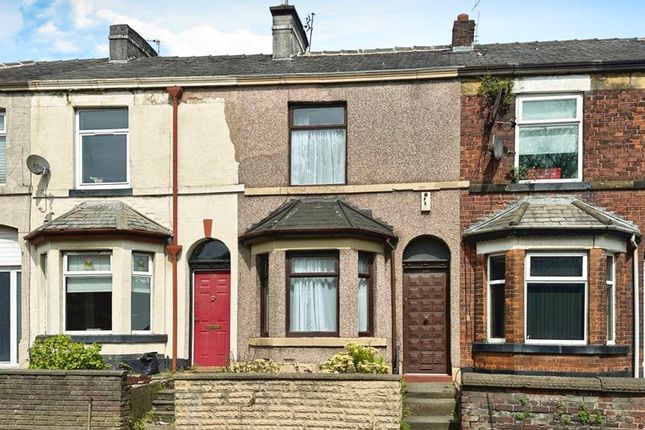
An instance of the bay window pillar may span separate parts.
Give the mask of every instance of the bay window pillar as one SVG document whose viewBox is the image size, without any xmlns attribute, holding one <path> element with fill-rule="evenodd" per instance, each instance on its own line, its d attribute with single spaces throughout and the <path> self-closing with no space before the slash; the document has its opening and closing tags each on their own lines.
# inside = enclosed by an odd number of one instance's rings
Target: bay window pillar
<svg viewBox="0 0 645 430">
<path fill-rule="evenodd" d="M 339 274 L 340 281 L 338 290 L 340 307 L 339 312 L 339 337 L 356 337 L 358 334 L 359 321 L 358 314 L 358 253 L 350 249 L 341 249 L 339 257 L 339 267 L 341 271 Z"/>
<path fill-rule="evenodd" d="M 50 319 L 47 323 L 48 327 L 45 327 L 45 334 L 58 334 L 63 332 L 64 326 L 65 310 L 63 306 L 63 297 L 65 293 L 65 285 L 61 271 L 62 267 L 62 254 L 60 250 L 56 249 L 50 249 L 47 254 L 47 276 L 49 281 L 46 284 L 47 292 L 46 296 L 48 301 L 47 305 L 48 309 L 47 315 Z"/>
<path fill-rule="evenodd" d="M 131 261 L 132 255 L 131 250 L 118 247 L 113 249 L 112 262 L 112 334 L 130 334 L 131 310 L 130 306 L 131 286 Z"/>
<path fill-rule="evenodd" d="M 506 254 L 505 265 L 506 281 L 505 312 L 506 316 L 505 327 L 506 341 L 510 343 L 524 343 L 525 336 L 524 331 L 524 265 L 526 253 L 524 249 L 511 249 Z"/>
<path fill-rule="evenodd" d="M 606 283 L 607 277 L 606 256 L 603 250 L 599 248 L 594 248 L 589 251 L 589 299 L 588 332 L 589 336 L 588 341 L 589 344 L 605 344 L 607 336 L 607 287 Z"/>
<path fill-rule="evenodd" d="M 286 324 L 285 326 L 287 308 L 286 301 L 287 295 L 285 289 L 287 288 L 286 269 L 286 252 L 282 250 L 271 251 L 269 258 L 269 304 L 268 308 L 269 318 L 269 333 L 270 337 L 286 337 Z"/>
</svg>

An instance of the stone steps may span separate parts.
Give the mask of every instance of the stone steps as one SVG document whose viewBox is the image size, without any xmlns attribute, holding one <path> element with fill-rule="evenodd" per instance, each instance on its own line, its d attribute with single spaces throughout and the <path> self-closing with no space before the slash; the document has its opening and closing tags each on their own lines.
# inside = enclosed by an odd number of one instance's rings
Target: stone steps
<svg viewBox="0 0 645 430">
<path fill-rule="evenodd" d="M 406 420 L 412 430 L 431 430 L 454 429 L 459 428 L 458 424 L 455 420 L 456 410 L 456 391 L 453 383 L 435 382 L 418 382 L 407 384 L 407 393 L 406 404 L 410 411 L 410 415 Z"/>
<path fill-rule="evenodd" d="M 157 396 L 152 403 L 152 422 L 146 424 L 145 429 L 148 430 L 174 430 L 175 412 L 175 392 L 173 384 L 168 386 L 168 387 L 158 391 Z"/>
</svg>

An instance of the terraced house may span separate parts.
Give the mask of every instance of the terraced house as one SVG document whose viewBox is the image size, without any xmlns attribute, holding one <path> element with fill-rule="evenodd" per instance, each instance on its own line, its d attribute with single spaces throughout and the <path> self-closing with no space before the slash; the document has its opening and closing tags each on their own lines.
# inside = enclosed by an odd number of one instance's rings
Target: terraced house
<svg viewBox="0 0 645 430">
<path fill-rule="evenodd" d="M 268 358 L 300 368 L 318 364 L 349 341 L 376 346 L 408 379 L 436 378 L 450 380 L 463 368 L 496 372 L 563 372 L 639 374 L 639 329 L 641 192 L 645 42 L 634 39 L 474 45 L 474 21 L 461 14 L 454 23 L 451 46 L 310 53 L 304 28 L 293 6 L 272 6 L 273 51 L 271 55 L 187 57 L 159 57 L 141 36 L 124 24 L 110 27 L 110 58 L 13 64 L 0 67 L 0 80 L 6 185 L 1 188 L 0 248 L 2 311 L 0 359 L 6 365 L 25 365 L 28 347 L 36 337 L 65 332 L 82 341 L 98 341 L 113 360 L 134 360 L 143 352 L 156 351 L 173 366 L 225 366 L 232 360 Z"/>
</svg>

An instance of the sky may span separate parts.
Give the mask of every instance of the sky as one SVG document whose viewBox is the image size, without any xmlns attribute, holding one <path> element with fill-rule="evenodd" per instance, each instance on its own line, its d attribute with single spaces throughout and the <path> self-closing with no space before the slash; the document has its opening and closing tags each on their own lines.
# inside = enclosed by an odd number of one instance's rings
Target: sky
<svg viewBox="0 0 645 430">
<path fill-rule="evenodd" d="M 0 62 L 31 60 L 54 60 L 80 58 L 99 58 L 108 56 L 108 30 L 110 24 L 128 24 L 146 39 L 160 40 L 160 55 L 178 56 L 271 53 L 271 18 L 268 6 L 279 4 L 281 0 L 6 0 L 0 0 Z M 645 0 L 322 0 L 289 0 L 296 7 L 303 22 L 310 13 L 315 13 L 312 46 L 313 51 L 366 48 L 387 48 L 397 46 L 420 46 L 450 44 L 453 21 L 459 13 L 467 13 L 477 21 L 477 41 L 481 43 L 645 36 Z"/>
</svg>

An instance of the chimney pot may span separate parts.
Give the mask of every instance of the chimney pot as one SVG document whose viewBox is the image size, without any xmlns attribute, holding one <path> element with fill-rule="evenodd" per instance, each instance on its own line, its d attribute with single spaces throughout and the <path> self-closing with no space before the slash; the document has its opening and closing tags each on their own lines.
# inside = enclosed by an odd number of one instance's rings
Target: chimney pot
<svg viewBox="0 0 645 430">
<path fill-rule="evenodd" d="M 453 51 L 459 51 L 472 50 L 474 42 L 475 30 L 475 20 L 470 20 L 468 14 L 459 14 L 453 24 L 452 37 L 452 45 Z"/>
<path fill-rule="evenodd" d="M 287 59 L 305 52 L 309 45 L 308 39 L 305 31 L 300 19 L 294 6 L 283 3 L 282 5 L 270 7 L 273 21 L 272 29 L 273 43 L 273 59 Z"/>
<path fill-rule="evenodd" d="M 119 61 L 126 62 L 137 58 L 146 57 L 158 57 L 157 52 L 150 46 L 146 40 L 127 24 L 110 25 L 109 42 L 109 47 L 110 61 Z"/>
</svg>

